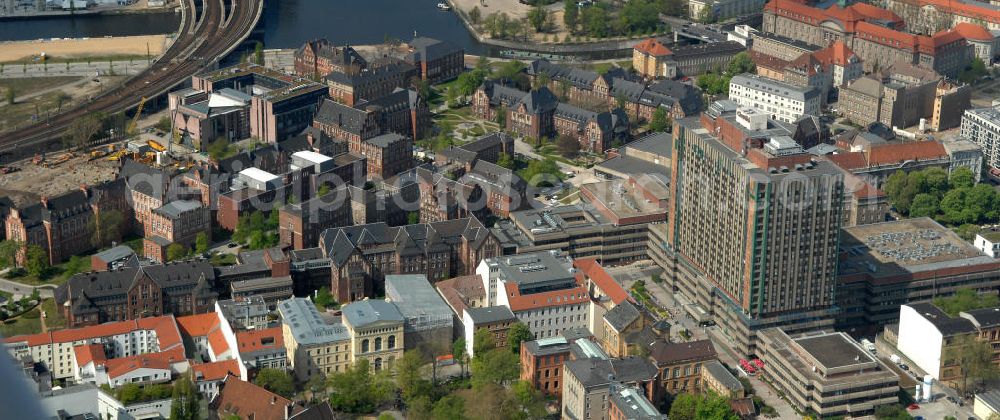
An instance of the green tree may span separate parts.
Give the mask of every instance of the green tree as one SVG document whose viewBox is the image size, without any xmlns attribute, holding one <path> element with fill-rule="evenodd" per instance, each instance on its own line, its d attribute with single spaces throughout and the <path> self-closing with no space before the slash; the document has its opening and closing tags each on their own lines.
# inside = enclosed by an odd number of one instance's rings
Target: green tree
<svg viewBox="0 0 1000 420">
<path fill-rule="evenodd" d="M 507 169 L 514 169 L 515 163 L 513 157 L 509 154 L 504 152 L 498 157 L 497 165 Z"/>
<path fill-rule="evenodd" d="M 265 64 L 263 48 L 263 43 L 259 42 L 255 42 L 254 51 L 254 56 L 255 64 L 263 66 Z"/>
<path fill-rule="evenodd" d="M 434 404 L 432 413 L 434 419 L 441 420 L 461 420 L 465 418 L 464 414 L 465 408 L 465 401 L 461 397 L 454 395 L 449 395 L 440 399 Z"/>
<path fill-rule="evenodd" d="M 985 63 L 979 58 L 974 58 L 965 69 L 963 69 L 959 76 L 959 80 L 964 83 L 971 84 L 988 74 Z"/>
<path fill-rule="evenodd" d="M 333 296 L 327 286 L 322 286 L 316 293 L 314 303 L 320 311 L 324 311 L 329 308 L 336 308 L 340 305 L 335 301 Z"/>
<path fill-rule="evenodd" d="M 607 11 L 602 7 L 595 6 L 583 9 L 581 16 L 584 31 L 590 36 L 598 38 L 602 38 L 606 36 L 608 32 L 608 21 L 609 19 Z"/>
<path fill-rule="evenodd" d="M 328 194 L 332 191 L 329 184 L 327 183 L 323 183 L 318 187 L 317 191 L 317 195 L 320 196 L 324 196 Z"/>
<path fill-rule="evenodd" d="M 433 420 L 433 405 L 429 396 L 420 396 L 406 402 L 406 407 L 405 414 L 407 419 L 414 420 Z"/>
<path fill-rule="evenodd" d="M 276 394 L 289 398 L 293 397 L 296 393 L 293 377 L 283 370 L 269 368 L 259 369 L 253 383 L 266 389 Z"/>
<path fill-rule="evenodd" d="M 25 268 L 29 275 L 41 278 L 47 275 L 50 268 L 49 255 L 45 249 L 35 244 L 29 244 L 25 252 Z"/>
<path fill-rule="evenodd" d="M 939 297 L 934 299 L 933 304 L 951 316 L 957 316 L 960 312 L 978 309 L 994 307 L 1000 306 L 1000 299 L 996 294 L 990 293 L 979 294 L 974 290 L 966 288 L 962 288 L 955 291 L 953 295 L 949 297 Z"/>
<path fill-rule="evenodd" d="M 479 328 L 474 334 L 473 341 L 473 357 L 479 357 L 479 355 L 484 354 L 489 351 L 495 349 L 496 345 L 494 335 L 488 328 Z"/>
<path fill-rule="evenodd" d="M 688 393 L 681 393 L 676 396 L 671 404 L 668 416 L 671 420 L 693 420 L 697 419 L 696 415 L 699 402 L 699 397 Z"/>
<path fill-rule="evenodd" d="M 23 247 L 23 243 L 13 240 L 4 240 L 0 242 L 0 266 L 5 267 L 16 267 L 18 264 L 17 255 Z"/>
<path fill-rule="evenodd" d="M 975 178 L 973 173 L 968 167 L 960 167 L 953 170 L 949 180 L 952 188 L 973 187 Z"/>
<path fill-rule="evenodd" d="M 657 132 L 668 132 L 671 128 L 671 123 L 667 112 L 665 108 L 657 108 L 653 113 L 650 120 L 649 127 L 650 131 Z"/>
<path fill-rule="evenodd" d="M 525 63 L 518 60 L 512 60 L 501 65 L 500 69 L 498 69 L 496 76 L 503 81 L 506 82 L 512 81 L 518 77 L 526 67 Z"/>
<path fill-rule="evenodd" d="M 64 142 L 67 146 L 78 148 L 87 146 L 92 139 L 100 132 L 104 124 L 106 118 L 105 114 L 98 112 L 92 112 L 84 116 L 73 120 L 67 130 L 64 138 Z"/>
<path fill-rule="evenodd" d="M 190 374 L 186 374 L 175 382 L 173 388 L 170 420 L 195 420 L 201 418 L 198 398 L 198 394 L 190 378 Z"/>
<path fill-rule="evenodd" d="M 387 376 L 388 371 L 373 372 L 367 359 L 359 359 L 356 363 L 344 371 L 331 374 L 328 379 L 328 384 L 332 392 L 329 401 L 332 407 L 336 410 L 357 414 L 363 414 L 372 412 L 379 406 L 392 398 L 395 391 L 393 381 Z"/>
<path fill-rule="evenodd" d="M 881 420 L 907 420 L 914 418 L 908 413 L 907 413 L 904 407 L 894 404 L 888 404 L 876 408 L 875 413 L 875 418 Z"/>
<path fill-rule="evenodd" d="M 967 393 L 971 389 L 986 381 L 996 379 L 998 375 L 998 366 L 992 361 L 993 351 L 988 342 L 980 340 L 975 334 L 966 334 L 956 338 L 955 343 L 947 352 L 942 365 L 954 365 L 958 367 L 961 379 L 961 393 Z"/>
<path fill-rule="evenodd" d="M 5 91 L 5 95 L 6 101 L 8 105 L 14 105 L 16 101 L 16 91 L 14 87 L 13 86 L 9 86 Z"/>
<path fill-rule="evenodd" d="M 512 385 L 511 392 L 514 401 L 516 401 L 518 406 L 516 411 L 522 415 L 521 417 L 529 419 L 544 419 L 547 414 L 544 397 L 529 381 L 519 380 Z"/>
<path fill-rule="evenodd" d="M 683 0 L 663 0 L 662 5 L 662 12 L 668 16 L 683 17 L 688 17 L 687 2 Z"/>
<path fill-rule="evenodd" d="M 696 417 L 700 419 L 727 420 L 739 420 L 740 418 L 732 409 L 725 397 L 711 393 L 700 401 L 696 410 Z"/>
<path fill-rule="evenodd" d="M 476 353 L 471 364 L 471 381 L 474 388 L 479 388 L 485 385 L 490 384 L 501 386 L 517 378 L 519 371 L 518 356 L 505 349 L 493 349 L 482 353 Z"/>
<path fill-rule="evenodd" d="M 205 254 L 208 250 L 210 246 L 208 236 L 206 232 L 200 232 L 196 235 L 195 242 L 195 252 L 198 254 Z"/>
<path fill-rule="evenodd" d="M 186 257 L 189 252 L 189 248 L 179 243 L 174 242 L 170 244 L 167 248 L 167 261 L 174 261 L 182 259 Z"/>
<path fill-rule="evenodd" d="M 466 342 L 464 338 L 459 338 L 454 341 L 452 350 L 454 359 L 459 363 L 460 367 L 461 376 L 465 377 L 465 364 L 467 356 L 466 346 Z"/>
<path fill-rule="evenodd" d="M 548 13 L 544 7 L 540 6 L 534 6 L 528 13 L 527 17 L 529 22 L 536 32 L 542 32 L 547 25 L 549 18 Z"/>
<path fill-rule="evenodd" d="M 697 17 L 698 22 L 707 24 L 715 22 L 716 18 L 714 11 L 710 5 L 706 5 L 699 10 Z"/>
<path fill-rule="evenodd" d="M 472 23 L 476 25 L 477 25 L 481 22 L 482 16 L 481 12 L 478 6 L 474 6 L 470 11 L 469 14 L 469 18 Z"/>
<path fill-rule="evenodd" d="M 966 195 L 972 189 L 968 188 L 957 188 L 947 192 L 941 200 L 940 205 L 943 221 L 953 224 L 971 223 L 976 215 L 967 211 L 966 204 Z"/>
<path fill-rule="evenodd" d="M 131 383 L 127 383 L 118 388 L 117 393 L 117 397 L 122 404 L 127 405 L 141 400 L 143 392 L 141 387 L 137 384 Z"/>
<path fill-rule="evenodd" d="M 508 332 L 508 345 L 513 353 L 519 354 L 521 345 L 522 342 L 534 340 L 534 335 L 524 323 L 520 322 L 517 322 L 511 326 Z"/>
<path fill-rule="evenodd" d="M 730 61 L 728 65 L 727 72 L 728 76 L 733 76 L 745 73 L 749 73 L 755 71 L 755 66 L 753 62 L 746 51 L 743 51 L 736 54 Z"/>
<path fill-rule="evenodd" d="M 405 351 L 402 357 L 394 365 L 396 385 L 399 389 L 405 401 L 410 401 L 421 396 L 429 396 L 433 388 L 432 384 L 427 380 L 423 378 L 424 370 L 424 355 L 417 349 Z"/>
<path fill-rule="evenodd" d="M 579 8 L 574 0 L 565 0 L 564 5 L 564 9 L 563 22 L 568 32 L 574 32 L 576 27 L 578 23 L 579 12 Z"/>
<path fill-rule="evenodd" d="M 414 212 L 409 212 L 407 215 L 407 223 L 411 225 L 418 224 L 420 223 L 420 213 L 416 211 L 412 211 Z"/>
<path fill-rule="evenodd" d="M 933 217 L 937 215 L 939 203 L 937 197 L 931 194 L 922 193 L 915 196 L 909 210 L 909 215 L 912 217 Z"/>
</svg>

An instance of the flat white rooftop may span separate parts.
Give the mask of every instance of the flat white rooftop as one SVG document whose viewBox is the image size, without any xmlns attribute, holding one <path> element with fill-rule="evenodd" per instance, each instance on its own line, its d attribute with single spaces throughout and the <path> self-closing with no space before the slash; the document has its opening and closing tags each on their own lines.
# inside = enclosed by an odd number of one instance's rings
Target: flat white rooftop
<svg viewBox="0 0 1000 420">
<path fill-rule="evenodd" d="M 239 175 L 247 177 L 260 182 L 268 182 L 273 181 L 278 179 L 279 177 L 275 175 L 257 168 L 256 167 L 252 167 L 243 170 L 239 172 Z"/>
</svg>

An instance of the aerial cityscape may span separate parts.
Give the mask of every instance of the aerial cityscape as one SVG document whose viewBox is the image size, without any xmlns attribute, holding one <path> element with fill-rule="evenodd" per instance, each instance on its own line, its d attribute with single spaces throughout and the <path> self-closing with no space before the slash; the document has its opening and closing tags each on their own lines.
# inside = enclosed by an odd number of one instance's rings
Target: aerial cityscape
<svg viewBox="0 0 1000 420">
<path fill-rule="evenodd" d="M 0 419 L 111 420 L 553 419 L 584 420 L 916 419 L 1000 420 L 1000 0 L 0 0 L 0 339 L 9 357 L 0 358 Z"/>
</svg>

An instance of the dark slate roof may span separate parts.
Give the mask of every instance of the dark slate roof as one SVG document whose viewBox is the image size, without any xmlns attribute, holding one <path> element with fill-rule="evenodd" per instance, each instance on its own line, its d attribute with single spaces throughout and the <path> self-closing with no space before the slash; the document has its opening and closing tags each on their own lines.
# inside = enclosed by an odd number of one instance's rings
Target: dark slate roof
<svg viewBox="0 0 1000 420">
<path fill-rule="evenodd" d="M 699 340 L 679 343 L 670 343 L 663 341 L 656 342 L 650 347 L 649 354 L 650 359 L 658 365 L 667 365 L 690 360 L 698 360 L 713 359 L 717 358 L 717 354 L 710 340 Z"/>
<path fill-rule="evenodd" d="M 476 249 L 491 233 L 476 217 L 466 218 L 422 224 L 410 225 L 389 228 L 384 222 L 338 228 L 325 229 L 321 235 L 320 244 L 326 254 L 335 265 L 342 266 L 354 252 L 362 252 L 376 251 L 393 248 L 402 255 L 409 255 L 446 250 L 463 239 L 468 241 Z"/>
<path fill-rule="evenodd" d="M 704 101 L 700 90 L 693 86 L 672 80 L 664 80 L 649 86 L 649 90 L 660 94 L 668 96 L 679 102 L 682 109 L 687 116 L 696 114 L 702 111 L 704 107 Z"/>
<path fill-rule="evenodd" d="M 491 81 L 487 81 L 479 88 L 484 90 L 489 99 L 490 104 L 493 108 L 502 105 L 509 108 L 518 103 L 525 94 L 525 92 L 514 88 L 501 85 Z"/>
<path fill-rule="evenodd" d="M 605 321 L 618 331 L 622 331 L 635 321 L 640 318 L 641 314 L 638 309 L 630 301 L 626 300 L 617 305 L 606 313 L 604 314 Z"/>
<path fill-rule="evenodd" d="M 454 53 L 465 54 L 462 48 L 448 42 L 426 37 L 415 37 L 409 44 L 413 49 L 412 53 L 408 55 L 408 60 L 412 62 L 417 61 L 432 61 Z"/>
<path fill-rule="evenodd" d="M 323 78 L 326 80 L 341 84 L 352 86 L 363 85 L 369 83 L 375 83 L 379 80 L 394 77 L 400 74 L 409 73 L 415 71 L 415 67 L 408 63 L 400 61 L 392 61 L 376 66 L 369 67 L 355 74 L 348 74 L 340 72 L 331 72 Z"/>
<path fill-rule="evenodd" d="M 520 103 L 523 103 L 528 111 L 533 114 L 539 114 L 554 111 L 559 103 L 558 99 L 548 88 L 544 86 L 540 88 L 529 92 L 521 98 Z"/>
<path fill-rule="evenodd" d="M 461 149 L 468 151 L 477 153 L 503 143 L 513 144 L 514 140 L 513 137 L 508 134 L 501 131 L 496 132 L 484 135 L 469 143 L 460 146 Z"/>
<path fill-rule="evenodd" d="M 976 328 L 970 320 L 962 317 L 951 317 L 939 308 L 931 303 L 926 302 L 909 304 L 910 307 L 938 329 L 941 334 L 946 337 L 975 332 Z"/>
<path fill-rule="evenodd" d="M 183 213 L 197 209 L 202 208 L 202 204 L 200 201 L 188 200 L 174 200 L 158 208 L 153 210 L 153 212 L 161 215 L 170 219 L 178 219 Z"/>
<path fill-rule="evenodd" d="M 980 329 L 1000 326 L 1000 307 L 995 308 L 988 308 L 966 311 L 961 315 L 965 318 L 969 319 Z"/>
<path fill-rule="evenodd" d="M 320 123 L 334 126 L 338 126 L 351 133 L 360 135 L 362 130 L 363 124 L 367 116 L 366 112 L 326 98 L 321 104 L 315 115 L 314 120 Z"/>
<path fill-rule="evenodd" d="M 367 140 L 365 142 L 373 144 L 381 148 L 385 148 L 394 143 L 401 141 L 404 141 L 408 138 L 396 133 L 386 133 Z"/>
<path fill-rule="evenodd" d="M 564 366 L 565 370 L 570 371 L 580 382 L 586 388 L 604 387 L 608 386 L 611 380 L 624 383 L 632 383 L 648 381 L 654 379 L 657 373 L 656 367 L 648 361 L 642 358 L 635 356 L 622 359 L 605 360 L 597 358 L 565 361 Z"/>
<path fill-rule="evenodd" d="M 186 294 L 193 286 L 198 293 L 208 296 L 214 294 L 213 287 L 215 280 L 215 272 L 212 266 L 206 262 L 188 261 L 161 265 L 122 268 L 114 271 L 92 272 L 74 275 L 65 284 L 58 287 L 54 293 L 57 303 L 64 304 L 72 296 L 73 312 L 80 313 L 97 310 L 97 306 L 91 299 L 101 298 L 102 305 L 109 301 L 125 301 L 127 291 L 137 279 L 147 276 L 155 282 L 169 295 L 180 288 Z"/>
<path fill-rule="evenodd" d="M 508 307 L 504 306 L 492 306 L 494 307 L 472 308 L 466 308 L 465 310 L 469 315 L 475 324 L 486 324 L 499 322 L 501 321 L 516 320 L 516 318 Z"/>
</svg>

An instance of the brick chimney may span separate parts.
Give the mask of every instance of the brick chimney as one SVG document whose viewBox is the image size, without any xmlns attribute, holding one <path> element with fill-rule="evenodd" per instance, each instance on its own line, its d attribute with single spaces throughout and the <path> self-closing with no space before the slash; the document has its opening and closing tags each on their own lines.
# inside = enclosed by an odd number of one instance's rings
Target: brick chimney
<svg viewBox="0 0 1000 420">
<path fill-rule="evenodd" d="M 310 147 L 314 147 L 314 142 L 315 140 L 313 135 L 312 132 L 307 132 L 306 135 L 307 141 Z"/>
</svg>

